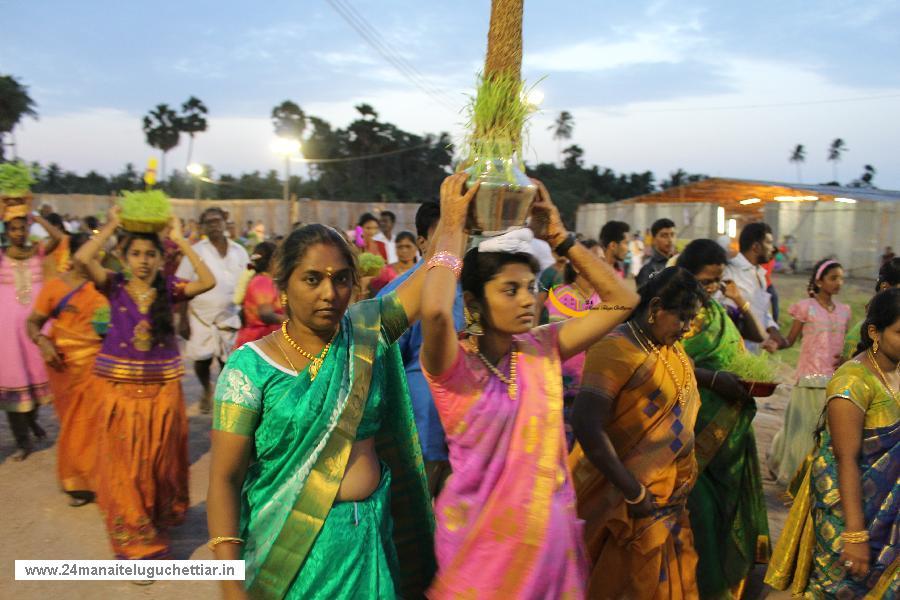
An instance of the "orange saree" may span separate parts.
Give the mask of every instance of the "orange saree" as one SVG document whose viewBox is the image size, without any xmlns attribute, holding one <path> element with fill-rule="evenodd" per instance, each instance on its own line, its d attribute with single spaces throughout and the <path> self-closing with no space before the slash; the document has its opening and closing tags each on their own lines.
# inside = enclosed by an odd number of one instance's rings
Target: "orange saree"
<svg viewBox="0 0 900 600">
<path fill-rule="evenodd" d="M 677 387 L 663 361 L 631 340 L 626 323 L 588 350 L 581 390 L 615 398 L 613 416 L 607 428 L 607 434 L 623 464 L 656 498 L 657 510 L 654 516 L 636 519 L 629 516 L 623 494 L 587 459 L 579 444 L 573 449 L 570 460 L 577 497 L 578 514 L 586 523 L 585 537 L 592 566 L 587 597 L 594 599 L 677 599 L 697 597 L 696 570 L 697 561 L 686 504 L 697 477 L 693 432 L 700 401 L 690 361 L 686 370 L 679 357 L 684 351 L 663 346 L 659 349 L 678 381 Z M 685 385 L 684 404 L 676 400 L 677 389 Z"/>
<path fill-rule="evenodd" d="M 64 367 L 61 371 L 47 367 L 50 386 L 54 396 L 54 405 L 60 424 L 60 430 L 57 442 L 57 471 L 60 484 L 66 492 L 93 490 L 93 472 L 96 455 L 97 428 L 96 397 L 90 392 L 94 359 L 100 347 L 101 339 L 92 325 L 108 308 L 107 301 L 90 282 L 74 288 L 57 276 L 46 282 L 37 297 L 33 309 L 36 313 L 48 317 L 52 322 L 49 336 L 63 358 Z"/>
</svg>

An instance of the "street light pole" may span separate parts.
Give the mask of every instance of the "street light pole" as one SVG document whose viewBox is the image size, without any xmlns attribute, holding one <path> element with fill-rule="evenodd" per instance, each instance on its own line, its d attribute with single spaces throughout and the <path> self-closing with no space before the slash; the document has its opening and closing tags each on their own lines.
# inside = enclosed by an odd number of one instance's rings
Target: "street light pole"
<svg viewBox="0 0 900 600">
<path fill-rule="evenodd" d="M 195 185 L 194 184 L 195 189 L 194 200 L 200 200 L 200 190 L 201 178 L 205 172 L 205 167 L 198 163 L 192 163 L 187 166 L 188 173 L 192 175 L 194 179 Z"/>
</svg>

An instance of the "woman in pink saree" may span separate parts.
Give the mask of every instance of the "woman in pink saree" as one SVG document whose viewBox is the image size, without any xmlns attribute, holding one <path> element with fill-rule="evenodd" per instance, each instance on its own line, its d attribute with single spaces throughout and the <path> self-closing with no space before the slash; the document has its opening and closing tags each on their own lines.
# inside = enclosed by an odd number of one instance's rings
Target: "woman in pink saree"
<svg viewBox="0 0 900 600">
<path fill-rule="evenodd" d="M 541 184 L 531 219 L 557 253 L 568 257 L 607 303 L 583 318 L 534 328 L 537 263 L 530 251 L 533 234 L 526 228 L 483 241 L 459 260 L 463 242 L 461 234 L 440 237 L 436 254 L 429 260 L 423 292 L 423 332 L 422 365 L 445 429 L 453 473 L 436 503 L 438 573 L 427 594 L 428 598 L 504 598 L 531 599 L 584 597 L 587 574 L 582 525 L 575 514 L 575 496 L 567 467 L 563 422 L 562 362 L 586 349 L 627 317 L 638 298 L 623 285 L 612 269 L 568 234 L 545 188 Z M 459 343 L 453 323 L 452 308 L 459 273 L 470 321 L 469 338 Z M 465 219 L 466 202 L 442 205 L 442 219 Z M 444 184 L 453 188 L 441 198 L 460 197 L 466 178 L 464 174 L 449 178 Z M 465 195 L 470 198 L 477 189 L 475 185 Z"/>
</svg>

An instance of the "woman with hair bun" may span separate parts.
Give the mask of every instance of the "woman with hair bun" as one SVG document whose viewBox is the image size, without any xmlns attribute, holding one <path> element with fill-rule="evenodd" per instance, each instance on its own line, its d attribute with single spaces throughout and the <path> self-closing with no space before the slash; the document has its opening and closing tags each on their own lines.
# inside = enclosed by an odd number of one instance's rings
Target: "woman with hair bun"
<svg viewBox="0 0 900 600">
<path fill-rule="evenodd" d="M 817 429 L 816 447 L 792 489 L 793 505 L 766 574 L 765 582 L 777 589 L 790 589 L 794 596 L 849 599 L 872 598 L 895 600 L 900 597 L 900 289 L 890 288 L 878 293 L 871 301 L 861 331 L 861 341 L 856 355 L 837 369 L 827 386 L 824 419 Z"/>
<path fill-rule="evenodd" d="M 792 305 L 788 311 L 794 319 L 792 327 L 780 349 L 791 347 L 802 336 L 802 342 L 795 375 L 795 383 L 784 419 L 783 428 L 774 436 L 767 459 L 768 467 L 781 485 L 788 485 L 814 445 L 813 433 L 825 403 L 824 389 L 839 363 L 851 313 L 849 306 L 834 299 L 842 288 L 844 272 L 840 263 L 832 259 L 824 259 L 815 264 L 807 288 L 808 297 Z"/>
<path fill-rule="evenodd" d="M 420 317 L 425 270 L 419 270 L 387 295 L 350 304 L 360 285 L 355 252 L 339 232 L 323 225 L 313 223 L 294 230 L 282 243 L 274 271 L 287 319 L 278 330 L 232 352 L 216 386 L 208 501 L 209 544 L 217 559 L 244 559 L 246 566 L 246 580 L 222 583 L 225 598 L 420 598 L 434 575 L 433 514 L 401 357 L 395 341 Z M 442 187 L 443 212 L 438 235 L 459 235 L 471 194 L 450 196 Z"/>
<path fill-rule="evenodd" d="M 532 208 L 532 221 L 558 255 L 567 256 L 606 303 L 581 318 L 534 327 L 539 263 L 531 253 L 533 234 L 525 228 L 482 241 L 461 259 L 463 213 L 452 216 L 459 220 L 451 235 L 437 236 L 438 253 L 426 263 L 427 275 L 423 293 L 423 329 L 422 366 L 445 430 L 453 473 L 436 502 L 438 572 L 428 598 L 495 598 L 540 599 L 584 596 L 587 568 L 581 525 L 575 512 L 573 483 L 566 464 L 567 451 L 563 423 L 562 362 L 584 351 L 627 317 L 637 299 L 607 264 L 568 234 L 545 187 L 538 182 L 538 197 Z M 468 338 L 460 342 L 452 316 L 458 277 L 460 281 L 469 317 Z M 460 195 L 467 175 L 461 173 L 444 182 L 450 196 Z M 449 212 L 442 206 L 442 221 Z"/>
<path fill-rule="evenodd" d="M 628 320 L 588 350 L 581 389 L 575 401 L 573 424 L 578 443 L 570 456 L 579 516 L 585 520 L 585 535 L 591 566 L 587 595 L 591 599 L 652 598 L 688 599 L 697 597 L 696 557 L 686 503 L 699 474 L 694 452 L 694 427 L 700 404 L 694 368 L 679 340 L 687 333 L 706 296 L 695 277 L 682 267 L 669 267 L 652 276 L 640 289 L 640 302 Z"/>
<path fill-rule="evenodd" d="M 198 275 L 198 281 L 190 282 L 163 274 L 164 247 L 157 233 L 127 233 L 123 248 L 123 260 L 129 275 L 107 271 L 95 260 L 98 253 L 120 224 L 120 207 L 111 208 L 105 228 L 78 249 L 73 258 L 79 268 L 84 269 L 98 291 L 107 297 L 110 307 L 110 326 L 94 364 L 94 388 L 101 405 L 98 410 L 99 434 L 96 476 L 97 501 L 105 518 L 108 535 L 117 559 L 159 559 L 169 557 L 170 549 L 166 528 L 182 523 L 189 504 L 188 491 L 187 421 L 182 390 L 183 365 L 175 335 L 172 306 L 211 289 L 215 284 L 214 276 L 182 235 L 178 217 L 170 220 L 170 238 L 177 244 Z"/>
</svg>

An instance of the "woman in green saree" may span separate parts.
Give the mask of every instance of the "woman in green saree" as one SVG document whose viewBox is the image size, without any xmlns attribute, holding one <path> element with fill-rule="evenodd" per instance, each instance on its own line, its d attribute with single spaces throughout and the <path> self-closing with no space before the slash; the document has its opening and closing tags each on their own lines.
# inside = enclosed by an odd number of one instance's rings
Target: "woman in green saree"
<svg viewBox="0 0 900 600">
<path fill-rule="evenodd" d="M 421 289 L 425 271 L 415 274 L 391 294 L 349 306 L 357 279 L 353 252 L 338 232 L 322 225 L 308 225 L 293 232 L 283 243 L 276 277 L 289 320 L 277 331 L 232 353 L 220 377 L 216 393 L 212 440 L 212 460 L 208 501 L 208 525 L 216 558 L 246 560 L 246 581 L 222 583 L 227 598 L 368 598 L 421 597 L 434 575 L 433 516 L 402 363 L 394 341 L 419 317 Z M 442 199 L 442 212 L 464 212 L 477 187 L 464 196 Z M 446 231 L 441 221 L 438 234 L 462 236 L 462 231 Z"/>
<path fill-rule="evenodd" d="M 766 511 L 752 421 L 756 411 L 755 400 L 737 382 L 732 374 L 724 371 L 737 353 L 745 352 L 741 332 L 752 341 L 763 341 L 762 329 L 748 309 L 735 319 L 741 326 L 740 330 L 720 300 L 723 295 L 740 307 L 748 307 L 733 282 L 721 282 L 727 257 L 724 250 L 713 240 L 699 239 L 691 242 L 679 256 L 677 264 L 691 272 L 711 297 L 693 322 L 683 341 L 685 350 L 694 362 L 701 388 L 701 406 L 695 425 L 695 453 L 700 474 L 688 501 L 692 529 L 699 560 L 697 571 L 698 587 L 702 598 L 742 598 L 746 579 L 756 562 L 767 562 L 770 551 Z M 713 377 L 712 385 L 703 386 L 702 380 Z"/>
</svg>

